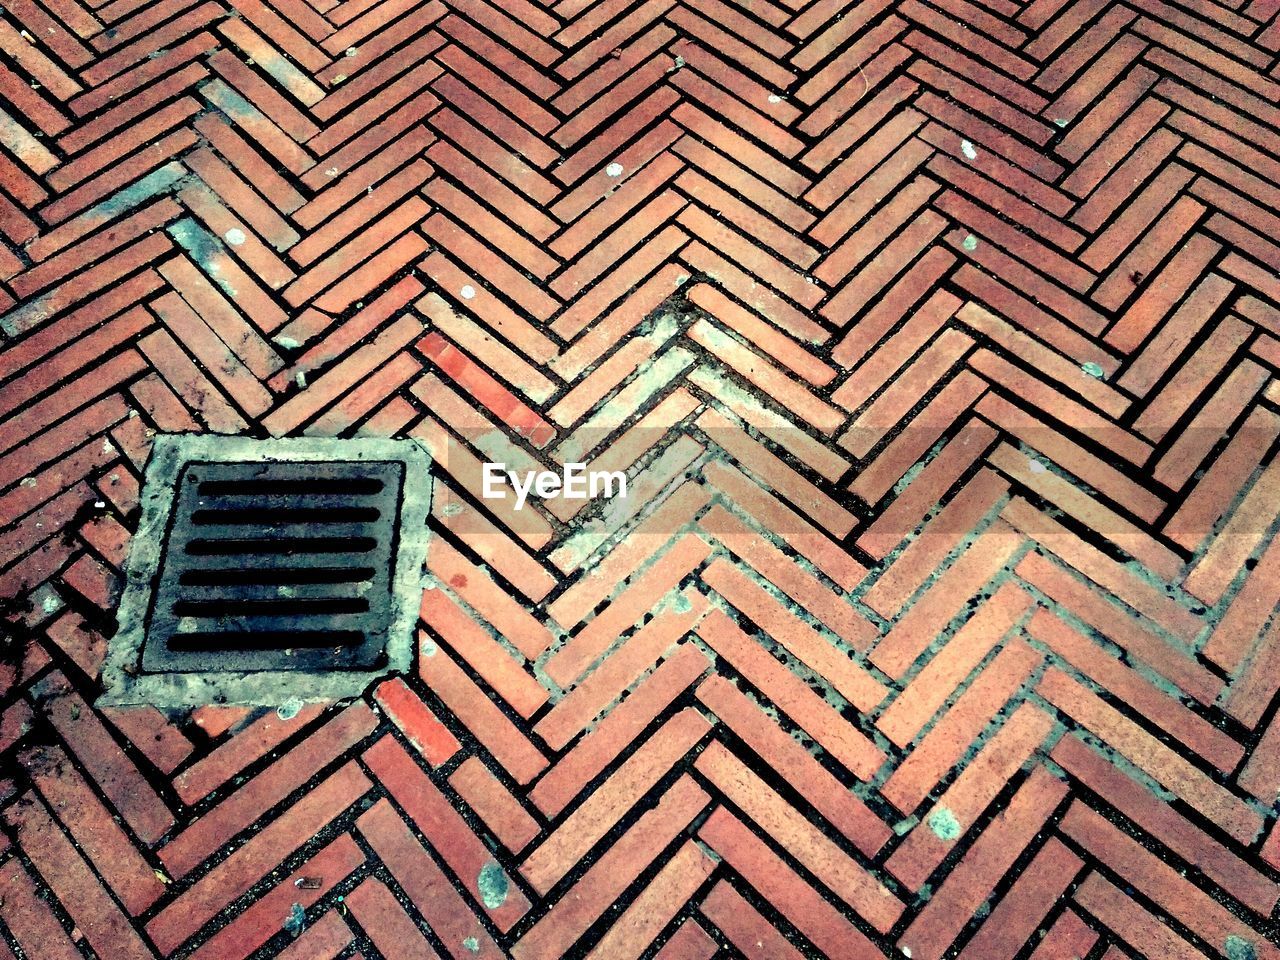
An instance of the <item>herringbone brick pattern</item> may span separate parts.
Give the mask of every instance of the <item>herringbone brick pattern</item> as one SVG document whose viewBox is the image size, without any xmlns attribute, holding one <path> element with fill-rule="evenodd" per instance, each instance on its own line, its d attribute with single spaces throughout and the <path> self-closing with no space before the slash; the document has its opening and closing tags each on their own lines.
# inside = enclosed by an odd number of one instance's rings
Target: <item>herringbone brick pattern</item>
<svg viewBox="0 0 1280 960">
<path fill-rule="evenodd" d="M 1104 958 L 1278 958 L 1280 688 L 1280 461 L 1280 27 L 1275 0 L 158 0 L 8 0 L 0 18 L 0 582 L 11 634 L 0 676 L 0 957 L 587 958 Z M 213 705 L 182 716 L 92 706 L 144 463 L 154 431 L 415 436 L 436 456 L 438 476 L 418 675 L 388 680 L 357 703 L 307 706 L 295 716 Z M 480 466 L 493 459 L 523 469 L 581 460 L 631 474 L 627 505 L 481 501 Z"/>
</svg>

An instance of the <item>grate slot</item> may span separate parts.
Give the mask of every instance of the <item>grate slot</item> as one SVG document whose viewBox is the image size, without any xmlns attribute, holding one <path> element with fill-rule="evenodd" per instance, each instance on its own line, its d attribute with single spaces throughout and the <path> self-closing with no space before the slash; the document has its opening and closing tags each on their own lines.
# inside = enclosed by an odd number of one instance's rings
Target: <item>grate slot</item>
<svg viewBox="0 0 1280 960">
<path fill-rule="evenodd" d="M 282 630 L 278 631 L 228 632 L 195 632 L 177 635 L 170 639 L 169 646 L 176 651 L 186 652 L 257 651 L 261 650 L 282 651 L 293 649 L 313 649 L 339 647 L 357 647 L 365 641 L 364 633 L 357 631 L 327 630 Z"/>
<path fill-rule="evenodd" d="M 353 614 L 367 612 L 370 605 L 367 599 L 355 597 L 300 597 L 278 598 L 248 598 L 223 596 L 219 598 L 187 599 L 177 601 L 173 608 L 174 614 L 180 617 L 211 618 L 223 619 L 262 616 L 304 616 Z"/>
<path fill-rule="evenodd" d="M 222 539 L 202 538 L 189 541 L 184 549 L 191 556 L 227 555 L 284 554 L 295 556 L 301 554 L 311 554 L 368 553 L 378 547 L 378 541 L 371 537 L 306 537 L 290 536 L 275 539 L 261 538 L 232 538 Z"/>
<path fill-rule="evenodd" d="M 316 525 L 372 523 L 380 518 L 380 510 L 370 507 L 296 507 L 234 508 L 200 509 L 193 513 L 191 522 L 198 526 L 250 525 L 271 527 L 297 524 Z"/>
<path fill-rule="evenodd" d="M 212 568 L 187 570 L 180 575 L 179 584 L 184 587 L 240 587 L 286 585 L 343 584 L 371 581 L 376 573 L 372 567 L 344 567 L 340 568 L 283 566 L 271 568 L 260 567 L 249 569 L 239 567 L 227 569 Z"/>
<path fill-rule="evenodd" d="M 289 478 L 259 477 L 248 479 L 208 480 L 198 482 L 198 492 L 200 496 L 249 496 L 264 498 L 285 495 L 339 495 L 345 500 L 358 496 L 370 496 L 382 493 L 386 486 L 384 481 L 376 478 L 356 477 L 349 479 L 329 478 L 318 476 Z"/>
</svg>

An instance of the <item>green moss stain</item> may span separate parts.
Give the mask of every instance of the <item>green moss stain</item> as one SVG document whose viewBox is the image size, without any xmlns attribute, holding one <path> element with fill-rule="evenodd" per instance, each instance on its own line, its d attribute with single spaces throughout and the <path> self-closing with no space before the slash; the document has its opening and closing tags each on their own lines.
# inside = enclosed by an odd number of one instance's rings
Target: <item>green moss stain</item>
<svg viewBox="0 0 1280 960">
<path fill-rule="evenodd" d="M 215 80 L 204 85 L 200 92 L 208 100 L 233 119 L 246 120 L 259 120 L 263 115 L 245 98 L 220 80 Z"/>
<path fill-rule="evenodd" d="M 171 225 L 169 233 L 192 257 L 207 273 L 216 274 L 218 269 L 218 260 L 224 255 L 222 245 L 212 234 L 201 227 L 191 218 L 184 218 Z"/>
<path fill-rule="evenodd" d="M 306 926 L 306 918 L 304 909 L 300 903 L 293 903 L 290 911 L 284 921 L 284 928 L 288 932 L 295 938 L 301 935 Z"/>
<path fill-rule="evenodd" d="M 501 866 L 494 861 L 488 861 L 480 871 L 477 880 L 477 887 L 482 901 L 486 908 L 492 910 L 501 907 L 506 901 L 509 890 L 509 880 Z"/>
<path fill-rule="evenodd" d="M 91 216 L 100 217 L 106 220 L 131 209 L 152 198 L 170 191 L 185 175 L 182 166 L 176 162 L 171 162 L 150 173 L 141 179 L 96 205 L 90 212 Z"/>
<path fill-rule="evenodd" d="M 952 841 L 959 837 L 962 831 L 960 823 L 951 811 L 945 807 L 939 807 L 928 816 L 927 822 L 930 828 L 939 839 L 948 842 Z"/>
<path fill-rule="evenodd" d="M 1227 937 L 1224 945 L 1225 953 L 1229 960 L 1257 960 L 1256 950 L 1250 942 L 1234 934 Z"/>
</svg>

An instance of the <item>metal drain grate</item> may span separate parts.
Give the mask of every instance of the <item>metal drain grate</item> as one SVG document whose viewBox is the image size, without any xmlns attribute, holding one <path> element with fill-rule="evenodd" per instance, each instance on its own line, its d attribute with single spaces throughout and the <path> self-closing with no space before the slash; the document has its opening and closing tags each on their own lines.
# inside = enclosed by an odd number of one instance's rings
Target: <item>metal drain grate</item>
<svg viewBox="0 0 1280 960">
<path fill-rule="evenodd" d="M 158 437 L 143 490 L 144 515 L 131 549 L 127 585 L 109 665 L 108 702 L 148 702 L 170 705 L 210 702 L 269 703 L 350 695 L 381 674 L 409 668 L 412 629 L 420 601 L 429 461 L 414 443 L 388 440 L 252 440 L 212 437 Z"/>
<path fill-rule="evenodd" d="M 394 540 L 404 468 L 399 462 L 330 462 L 305 463 L 192 463 L 183 470 L 143 655 L 144 670 L 371 668 L 383 657 L 394 559 Z"/>
</svg>

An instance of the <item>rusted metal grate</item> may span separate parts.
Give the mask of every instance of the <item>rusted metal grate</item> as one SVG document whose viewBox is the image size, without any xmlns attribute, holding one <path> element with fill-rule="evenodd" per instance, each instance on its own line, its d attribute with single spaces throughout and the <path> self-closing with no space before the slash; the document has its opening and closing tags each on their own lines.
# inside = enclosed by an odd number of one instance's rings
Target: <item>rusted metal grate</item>
<svg viewBox="0 0 1280 960">
<path fill-rule="evenodd" d="M 228 437 L 162 436 L 157 437 L 143 489 L 143 515 L 130 549 L 128 577 L 106 671 L 107 702 L 177 706 L 213 702 L 266 704 L 347 697 L 382 675 L 411 668 L 414 623 L 420 606 L 431 461 L 413 442 L 365 438 L 346 440 L 256 440 Z"/>
<path fill-rule="evenodd" d="M 404 473 L 402 462 L 190 463 L 182 471 L 143 650 L 143 670 L 373 668 L 384 660 L 395 558 L 395 537 Z"/>
</svg>

